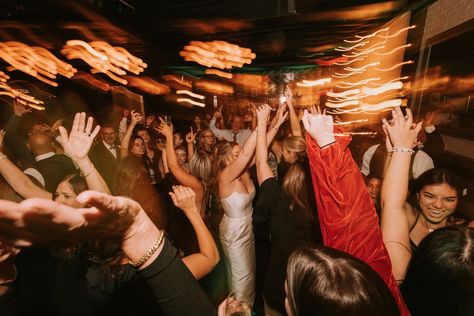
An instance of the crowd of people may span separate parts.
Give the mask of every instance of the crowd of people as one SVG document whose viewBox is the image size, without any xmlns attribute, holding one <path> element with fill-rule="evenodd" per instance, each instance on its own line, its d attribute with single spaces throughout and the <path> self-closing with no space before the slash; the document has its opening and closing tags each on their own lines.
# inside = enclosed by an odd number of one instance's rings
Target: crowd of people
<svg viewBox="0 0 474 316">
<path fill-rule="evenodd" d="M 175 130 L 168 117 L 125 110 L 119 122 L 98 122 L 85 113 L 77 113 L 69 127 L 66 118 L 51 125 L 34 115 L 21 103 L 13 103 L 13 112 L 0 136 L 0 315 L 104 315 L 230 315 L 228 293 L 238 293 L 256 313 L 273 315 L 474 315 L 474 223 L 457 214 L 466 191 L 461 178 L 449 170 L 437 168 L 433 157 L 443 151 L 442 140 L 427 115 L 424 121 L 415 122 L 409 109 L 394 108 L 383 120 L 384 142 L 368 147 L 358 158 L 350 152 L 351 135 L 333 122 L 333 117 L 316 108 L 297 110 L 293 104 L 291 90 L 287 89 L 285 103 L 278 106 L 260 105 L 244 116 L 238 113 L 225 113 L 221 107 L 209 117 L 195 116 L 191 124 L 182 130 Z"/>
</svg>

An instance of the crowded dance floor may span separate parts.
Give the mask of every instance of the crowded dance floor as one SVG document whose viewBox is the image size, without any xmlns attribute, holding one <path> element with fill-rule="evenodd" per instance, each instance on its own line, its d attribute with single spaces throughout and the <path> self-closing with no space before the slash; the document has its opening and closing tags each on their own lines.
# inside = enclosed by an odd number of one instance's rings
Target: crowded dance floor
<svg viewBox="0 0 474 316">
<path fill-rule="evenodd" d="M 158 316 L 314 316 L 474 316 L 474 100 L 474 2 L 470 0 L 85 0 L 0 0 L 0 316 L 46 315 L 51 316 Z"/>
</svg>

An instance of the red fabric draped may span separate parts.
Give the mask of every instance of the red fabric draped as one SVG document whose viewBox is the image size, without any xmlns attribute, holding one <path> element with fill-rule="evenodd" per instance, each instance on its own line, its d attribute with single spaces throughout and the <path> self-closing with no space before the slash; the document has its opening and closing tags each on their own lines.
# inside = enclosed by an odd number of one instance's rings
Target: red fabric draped
<svg viewBox="0 0 474 316">
<path fill-rule="evenodd" d="M 350 136 L 344 137 L 336 137 L 336 142 L 330 146 L 320 149 L 315 140 L 307 134 L 306 141 L 319 218 L 324 245 L 343 251 L 354 256 L 370 265 L 383 279 L 393 294 L 396 300 L 402 315 L 410 315 L 401 295 L 392 271 L 390 258 L 384 244 L 375 208 L 366 187 L 362 176 L 347 147 L 351 140 Z"/>
</svg>

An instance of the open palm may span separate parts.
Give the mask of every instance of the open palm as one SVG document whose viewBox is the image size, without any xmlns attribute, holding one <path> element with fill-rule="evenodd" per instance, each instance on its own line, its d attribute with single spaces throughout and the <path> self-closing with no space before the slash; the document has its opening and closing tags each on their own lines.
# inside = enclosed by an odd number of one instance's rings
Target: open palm
<svg viewBox="0 0 474 316">
<path fill-rule="evenodd" d="M 65 152 L 71 159 L 76 160 L 84 159 L 87 155 L 90 149 L 94 139 L 97 135 L 101 127 L 97 125 L 92 132 L 93 122 L 93 117 L 89 117 L 86 125 L 86 113 L 82 112 L 83 113 L 76 113 L 71 131 L 69 135 L 64 127 L 59 127 L 59 131 L 61 136 L 61 144 L 63 147 Z"/>
</svg>

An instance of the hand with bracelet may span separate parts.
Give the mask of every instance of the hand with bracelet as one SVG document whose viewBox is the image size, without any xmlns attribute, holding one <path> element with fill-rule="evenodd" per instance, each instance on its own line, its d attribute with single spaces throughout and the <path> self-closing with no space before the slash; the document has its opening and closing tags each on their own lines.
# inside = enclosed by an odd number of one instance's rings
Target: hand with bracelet
<svg viewBox="0 0 474 316">
<path fill-rule="evenodd" d="M 422 121 L 417 124 L 413 124 L 413 117 L 410 108 L 406 110 L 407 114 L 405 118 L 399 106 L 392 111 L 392 122 L 390 123 L 384 118 L 382 119 L 384 131 L 389 135 L 389 141 L 386 143 L 390 142 L 391 147 L 391 152 L 404 152 L 408 153 L 413 154 L 413 149 L 416 145 L 417 136 L 422 126 Z M 390 148 L 387 146 L 387 150 Z"/>
</svg>

